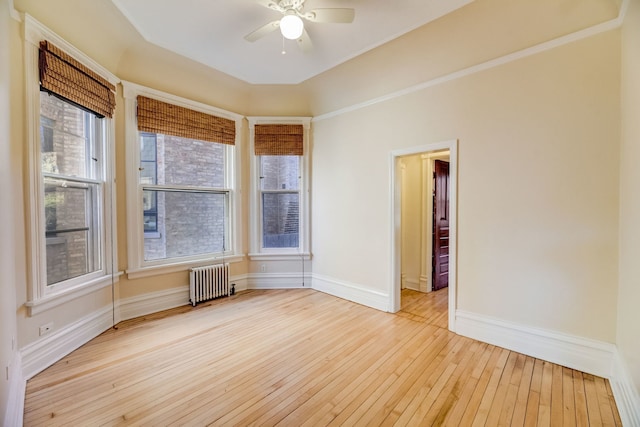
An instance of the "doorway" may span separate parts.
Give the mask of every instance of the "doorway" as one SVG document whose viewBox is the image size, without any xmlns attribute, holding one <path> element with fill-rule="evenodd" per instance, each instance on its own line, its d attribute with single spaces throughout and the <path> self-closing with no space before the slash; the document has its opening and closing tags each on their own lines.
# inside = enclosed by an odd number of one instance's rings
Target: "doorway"
<svg viewBox="0 0 640 427">
<path fill-rule="evenodd" d="M 448 329 L 455 332 L 456 284 L 456 231 L 457 205 L 456 200 L 457 178 L 457 140 L 453 140 L 391 152 L 391 177 L 394 183 L 391 187 L 392 211 L 391 226 L 392 230 L 392 258 L 391 267 L 390 312 L 398 312 L 401 307 L 401 293 L 403 288 L 413 289 L 421 292 L 427 292 L 448 287 Z M 406 202 L 417 196 L 406 196 L 403 203 L 403 190 L 415 187 L 416 173 L 411 171 L 411 167 L 415 167 L 416 156 L 421 164 L 420 184 L 421 188 L 418 220 L 421 245 L 419 251 L 420 269 L 419 279 L 416 279 L 417 266 L 407 267 L 406 256 L 403 263 L 403 251 L 415 260 L 416 256 L 415 236 L 407 238 L 410 242 L 403 241 L 403 232 L 415 233 L 416 218 L 409 217 L 402 209 L 407 206 Z M 438 181 L 433 177 L 438 167 L 440 176 Z M 434 236 L 441 243 L 434 247 Z M 442 195 L 449 194 L 448 205 Z M 434 192 L 437 192 L 441 200 L 434 199 Z M 439 211 L 433 211 L 438 204 L 442 205 Z M 414 248 L 407 251 L 406 245 Z M 412 207 L 415 209 L 415 199 Z M 446 178 L 447 168 L 449 173 Z"/>
</svg>

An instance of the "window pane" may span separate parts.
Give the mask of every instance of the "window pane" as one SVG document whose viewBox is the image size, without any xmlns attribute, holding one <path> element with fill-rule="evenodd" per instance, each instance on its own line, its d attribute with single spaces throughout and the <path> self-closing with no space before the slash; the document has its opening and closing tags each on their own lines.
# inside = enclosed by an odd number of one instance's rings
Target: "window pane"
<svg viewBox="0 0 640 427">
<path fill-rule="evenodd" d="M 143 133 L 141 136 L 141 161 L 140 182 L 143 184 L 157 184 L 157 150 L 156 135 L 154 134 Z"/>
<path fill-rule="evenodd" d="M 261 186 L 262 190 L 297 190 L 299 186 L 299 161 L 300 157 L 296 156 L 261 156 Z"/>
<path fill-rule="evenodd" d="M 263 247 L 268 248 L 276 248 L 299 247 L 299 195 L 296 193 L 262 193 L 263 220 Z"/>
<path fill-rule="evenodd" d="M 94 166 L 89 162 L 99 160 L 91 145 L 90 123 L 96 120 L 92 115 L 68 103 L 41 91 L 40 101 L 41 121 L 41 151 L 42 171 L 48 173 L 87 178 L 93 178 L 95 174 L 93 172 Z"/>
<path fill-rule="evenodd" d="M 140 157 L 142 161 L 147 161 L 156 162 L 156 135 L 149 133 L 141 133 L 141 157 Z"/>
<path fill-rule="evenodd" d="M 220 144 L 158 134 L 157 135 L 141 133 L 141 184 L 177 185 L 221 188 L 225 188 L 224 163 L 225 146 Z"/>
<path fill-rule="evenodd" d="M 45 208 L 46 238 L 47 284 L 49 285 L 101 269 L 98 253 L 98 241 L 99 237 L 95 225 L 97 221 L 97 205 L 96 200 L 98 189 L 98 184 L 81 183 L 50 179 L 45 180 Z"/>
<path fill-rule="evenodd" d="M 157 213 L 155 217 L 157 232 L 157 236 L 146 236 L 144 240 L 144 257 L 146 261 L 222 252 L 226 246 L 228 198 L 226 193 L 186 192 L 155 190 L 144 190 L 157 198 Z"/>
<path fill-rule="evenodd" d="M 92 269 L 90 266 L 90 258 L 89 254 L 90 250 L 88 231 L 78 231 L 62 234 L 58 234 L 58 237 L 47 237 L 46 243 L 47 279 L 47 285 L 51 285 L 69 279 L 90 273 Z"/>
<path fill-rule="evenodd" d="M 157 232 L 157 192 L 153 191 L 143 191 L 143 201 L 144 223 L 144 232 Z"/>
</svg>

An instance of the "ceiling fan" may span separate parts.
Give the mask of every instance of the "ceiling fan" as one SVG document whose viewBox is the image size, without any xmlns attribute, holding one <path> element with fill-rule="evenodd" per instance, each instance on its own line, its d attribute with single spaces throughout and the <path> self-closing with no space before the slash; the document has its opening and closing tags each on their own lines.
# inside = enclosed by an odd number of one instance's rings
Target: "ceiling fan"
<svg viewBox="0 0 640 427">
<path fill-rule="evenodd" d="M 307 52 L 313 47 L 308 34 L 305 29 L 303 20 L 319 23 L 349 23 L 353 22 L 355 15 L 355 10 L 350 8 L 322 8 L 308 11 L 303 11 L 305 0 L 258 0 L 258 3 L 268 8 L 283 14 L 282 18 L 268 23 L 248 34 L 244 37 L 248 42 L 253 42 L 280 28 L 283 37 L 292 40 L 296 40 L 303 52 Z"/>
</svg>

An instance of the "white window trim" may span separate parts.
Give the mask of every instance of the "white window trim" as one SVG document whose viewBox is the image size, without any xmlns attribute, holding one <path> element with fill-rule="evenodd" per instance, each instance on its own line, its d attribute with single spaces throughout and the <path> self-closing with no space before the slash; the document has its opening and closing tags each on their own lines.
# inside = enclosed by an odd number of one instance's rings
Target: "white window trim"
<svg viewBox="0 0 640 427">
<path fill-rule="evenodd" d="M 242 239 L 241 220 L 242 216 L 241 205 L 241 142 L 243 116 L 238 114 L 129 82 L 122 81 L 125 110 L 126 181 L 128 262 L 127 277 L 133 279 L 186 270 L 192 267 L 227 262 L 238 262 L 244 259 L 241 243 Z M 178 106 L 229 119 L 235 122 L 236 129 L 235 148 L 227 147 L 230 167 L 226 170 L 230 190 L 229 199 L 229 228 L 233 231 L 229 243 L 230 247 L 222 254 L 214 256 L 203 256 L 199 255 L 180 259 L 145 261 L 143 252 L 144 248 L 144 231 L 140 213 L 142 209 L 142 198 L 138 186 L 140 158 L 136 112 L 136 98 L 140 95 L 145 96 Z"/>
<path fill-rule="evenodd" d="M 47 39 L 78 61 L 116 86 L 120 81 L 117 77 L 26 13 L 24 17 L 25 98 L 26 102 L 27 172 L 27 200 L 28 222 L 27 227 L 28 253 L 28 293 L 26 305 L 29 316 L 42 312 L 109 285 L 113 285 L 118 279 L 117 266 L 112 265 L 117 259 L 115 176 L 115 124 L 113 119 L 104 118 L 104 150 L 105 162 L 104 179 L 103 216 L 102 238 L 104 255 L 102 259 L 102 269 L 57 285 L 46 286 L 46 240 L 44 230 L 45 219 L 43 201 L 44 190 L 41 177 L 40 140 L 40 95 L 38 54 L 40 41 Z"/>
<path fill-rule="evenodd" d="M 250 231 L 250 247 L 249 258 L 254 261 L 269 260 L 278 261 L 298 259 L 302 258 L 308 261 L 311 257 L 310 251 L 309 208 L 310 193 L 309 178 L 309 137 L 311 117 L 247 117 L 249 122 L 250 136 L 250 199 L 249 225 Z M 256 124 L 299 124 L 303 126 L 303 156 L 301 156 L 300 201 L 300 240 L 298 248 L 262 248 L 262 230 L 260 190 L 259 184 L 260 164 L 258 157 L 254 154 L 255 128 Z"/>
</svg>

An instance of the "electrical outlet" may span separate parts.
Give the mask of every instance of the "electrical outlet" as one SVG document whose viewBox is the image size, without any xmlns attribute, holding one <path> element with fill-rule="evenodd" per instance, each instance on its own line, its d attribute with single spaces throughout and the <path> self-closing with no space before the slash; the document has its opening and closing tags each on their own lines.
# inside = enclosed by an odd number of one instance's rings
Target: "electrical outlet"
<svg viewBox="0 0 640 427">
<path fill-rule="evenodd" d="M 13 367 L 11 359 L 6 366 L 6 380 L 9 381 L 11 377 L 12 373 L 12 369 Z"/>
<path fill-rule="evenodd" d="M 262 264 L 261 267 L 261 272 L 264 272 L 262 273 L 266 272 L 266 264 Z"/>
<path fill-rule="evenodd" d="M 53 328 L 53 322 L 50 322 L 46 324 L 39 327 L 39 335 L 42 336 L 47 334 L 50 333 Z"/>
</svg>

